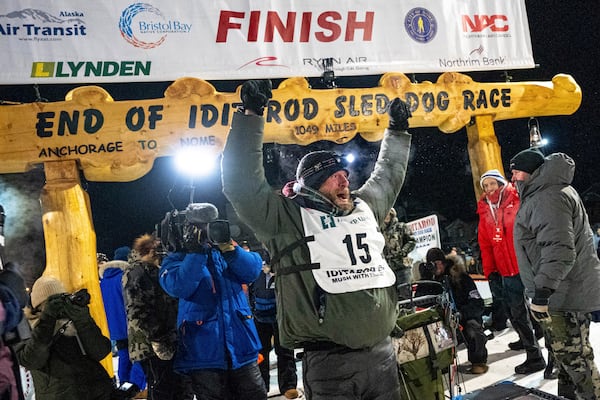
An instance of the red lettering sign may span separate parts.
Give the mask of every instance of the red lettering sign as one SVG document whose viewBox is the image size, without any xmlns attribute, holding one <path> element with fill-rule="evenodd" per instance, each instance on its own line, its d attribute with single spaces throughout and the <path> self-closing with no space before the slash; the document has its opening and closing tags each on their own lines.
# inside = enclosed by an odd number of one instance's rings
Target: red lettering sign
<svg viewBox="0 0 600 400">
<path fill-rule="evenodd" d="M 493 32 L 506 32 L 509 28 L 507 15 L 479 15 L 475 14 L 472 18 L 467 15 L 462 15 L 462 27 L 464 32 L 472 32 L 470 33 L 481 32 L 488 28 Z"/>
<path fill-rule="evenodd" d="M 290 11 L 281 15 L 276 11 L 253 11 L 249 12 L 222 10 L 219 17 L 219 23 L 216 35 L 216 43 L 223 43 L 228 42 L 230 31 L 239 31 L 244 35 L 247 42 L 255 42 L 262 41 L 267 43 L 279 40 L 285 43 L 300 42 L 308 42 L 313 39 L 319 42 L 333 42 L 341 39 L 346 42 L 361 41 L 372 41 L 375 12 L 367 11 L 359 16 L 358 11 L 349 11 L 346 16 L 336 11 L 326 11 L 313 15 L 313 12 L 305 12 L 299 13 Z M 362 32 L 362 39 L 359 33 Z"/>
</svg>

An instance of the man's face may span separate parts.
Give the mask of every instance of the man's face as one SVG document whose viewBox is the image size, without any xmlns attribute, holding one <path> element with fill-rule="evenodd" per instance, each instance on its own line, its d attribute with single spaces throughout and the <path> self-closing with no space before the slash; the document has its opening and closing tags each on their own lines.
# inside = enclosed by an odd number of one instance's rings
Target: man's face
<svg viewBox="0 0 600 400">
<path fill-rule="evenodd" d="M 444 261 L 440 260 L 437 260 L 434 262 L 436 266 L 436 270 L 435 274 L 436 276 L 440 276 L 444 274 L 445 270 L 445 266 Z"/>
<path fill-rule="evenodd" d="M 484 192 L 489 195 L 490 194 L 494 193 L 499 187 L 498 181 L 494 178 L 488 177 L 483 180 L 482 184 Z"/>
<path fill-rule="evenodd" d="M 513 182 L 517 191 L 517 192 L 521 193 L 522 189 L 522 184 L 530 179 L 531 175 L 529 173 L 515 169 L 514 169 L 510 171 L 512 172 L 511 182 Z"/>
<path fill-rule="evenodd" d="M 516 181 L 521 181 L 525 182 L 525 181 L 529 180 L 530 176 L 531 176 L 529 173 L 515 169 L 511 170 L 512 174 L 511 181 L 514 183 L 518 182 Z"/>
<path fill-rule="evenodd" d="M 319 191 L 322 194 L 335 204 L 338 207 L 343 210 L 348 211 L 352 210 L 353 204 L 350 194 L 348 175 L 346 171 L 340 170 L 333 174 L 320 186 Z"/>
</svg>

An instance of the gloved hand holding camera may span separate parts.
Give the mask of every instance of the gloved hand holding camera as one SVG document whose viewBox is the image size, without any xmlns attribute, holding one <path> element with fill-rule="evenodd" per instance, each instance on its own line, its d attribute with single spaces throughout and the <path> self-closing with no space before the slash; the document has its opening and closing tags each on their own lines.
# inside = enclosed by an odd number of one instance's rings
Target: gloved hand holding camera
<svg viewBox="0 0 600 400">
<path fill-rule="evenodd" d="M 413 116 L 407 103 L 399 98 L 395 98 L 390 104 L 388 111 L 389 119 L 389 124 L 388 129 L 399 131 L 404 131 L 409 128 L 408 119 Z"/>
<path fill-rule="evenodd" d="M 40 318 L 46 319 L 50 319 L 55 320 L 66 317 L 66 305 L 63 294 L 54 294 L 47 299 L 42 312 Z"/>
<path fill-rule="evenodd" d="M 268 105 L 269 100 L 272 96 L 272 85 L 270 80 L 249 80 L 242 85 L 241 92 L 241 98 L 244 110 L 250 110 L 256 114 L 262 116 L 264 112 L 264 108 Z"/>
</svg>

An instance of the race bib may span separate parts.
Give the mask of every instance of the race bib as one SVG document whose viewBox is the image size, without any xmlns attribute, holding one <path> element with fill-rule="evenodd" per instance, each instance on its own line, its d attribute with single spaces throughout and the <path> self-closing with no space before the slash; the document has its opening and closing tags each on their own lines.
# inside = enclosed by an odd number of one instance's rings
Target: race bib
<svg viewBox="0 0 600 400">
<path fill-rule="evenodd" d="M 311 262 L 320 264 L 320 268 L 312 271 L 315 279 L 319 286 L 327 292 L 335 294 L 358 291 L 365 289 L 389 287 L 395 283 L 395 276 L 382 255 L 383 248 L 385 243 L 383 235 L 378 231 L 378 225 L 372 212 L 366 203 L 359 200 L 355 208 L 351 214 L 346 216 L 333 216 L 317 210 L 302 208 L 301 212 L 305 236 L 314 236 L 314 241 L 307 242 L 310 252 Z"/>
</svg>

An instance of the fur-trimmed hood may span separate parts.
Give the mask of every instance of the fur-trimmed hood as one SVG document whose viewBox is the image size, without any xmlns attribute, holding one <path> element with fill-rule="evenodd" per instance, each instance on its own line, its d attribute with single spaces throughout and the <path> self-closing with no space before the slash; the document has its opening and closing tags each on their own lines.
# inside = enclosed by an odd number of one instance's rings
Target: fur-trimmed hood
<svg viewBox="0 0 600 400">
<path fill-rule="evenodd" d="M 106 270 L 111 269 L 117 269 L 121 271 L 125 271 L 125 270 L 129 264 L 127 261 L 118 260 L 114 260 L 105 263 L 100 266 L 98 272 L 101 279 L 105 278 L 104 275 Z"/>
<path fill-rule="evenodd" d="M 458 283 L 462 275 L 466 273 L 466 267 L 463 258 L 458 255 L 450 255 L 452 254 L 446 256 L 446 268 L 445 273 L 450 276 L 453 281 Z"/>
</svg>

